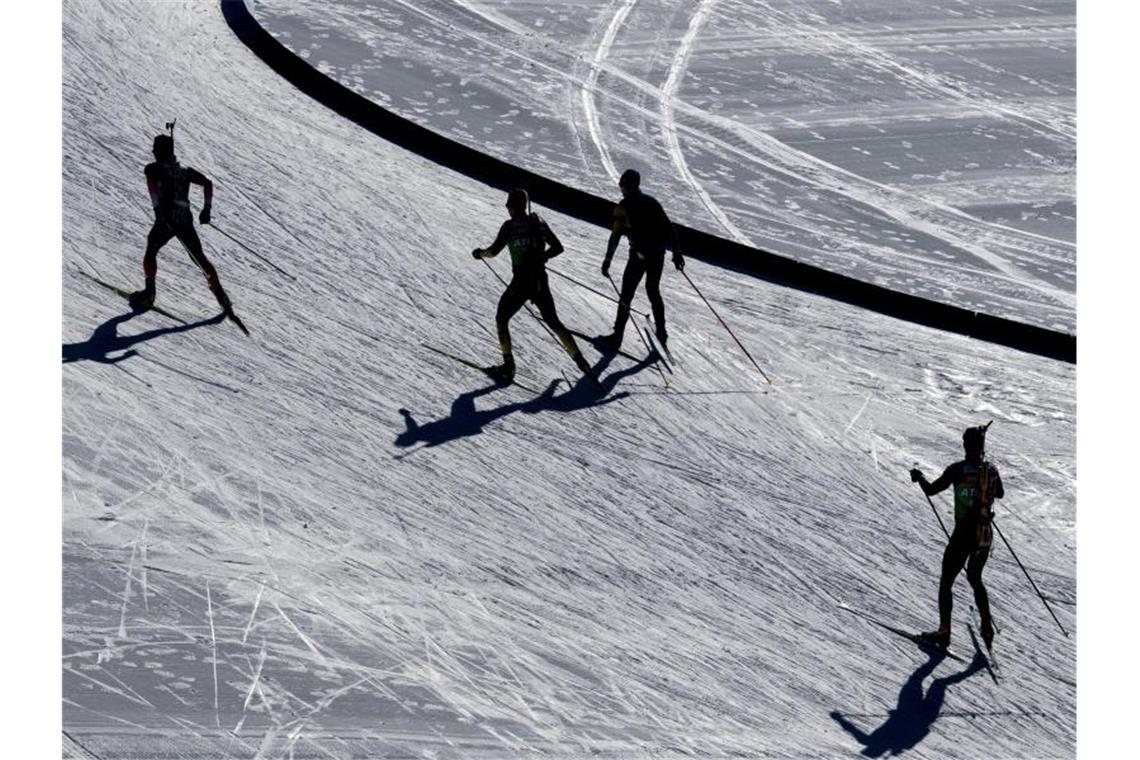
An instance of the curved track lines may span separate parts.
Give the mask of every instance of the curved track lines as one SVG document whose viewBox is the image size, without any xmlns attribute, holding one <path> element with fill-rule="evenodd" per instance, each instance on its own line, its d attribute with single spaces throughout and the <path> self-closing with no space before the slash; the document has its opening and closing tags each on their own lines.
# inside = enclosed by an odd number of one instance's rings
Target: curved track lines
<svg viewBox="0 0 1140 760">
<path fill-rule="evenodd" d="M 678 138 L 674 107 L 678 101 L 677 94 L 695 41 L 703 25 L 710 14 L 715 0 L 703 0 L 691 18 L 688 29 L 674 55 L 667 78 L 660 95 L 661 128 L 670 158 L 679 175 L 697 196 L 701 203 L 717 222 L 739 242 L 748 245 L 752 244 L 749 238 L 729 219 L 727 215 L 715 202 L 689 169 Z"/>
<path fill-rule="evenodd" d="M 607 57 L 619 30 L 638 0 L 622 0 L 622 5 L 613 16 L 590 62 L 586 81 L 581 87 L 581 99 L 591 140 L 594 144 L 599 154 L 606 172 L 614 183 L 620 176 L 602 136 L 595 101 L 595 91 L 598 86 L 598 79 L 602 69 L 602 64 Z"/>
<path fill-rule="evenodd" d="M 872 180 L 787 144 L 763 130 L 708 111 L 676 97 L 698 34 L 711 14 L 715 0 L 702 0 L 691 18 L 688 29 L 673 57 L 665 84 L 659 87 L 607 61 L 609 53 L 637 0 L 621 0 L 583 74 L 563 69 L 518 51 L 511 52 L 534 65 L 556 73 L 580 91 L 590 137 L 611 180 L 619 175 L 606 143 L 597 109 L 597 96 L 607 97 L 660 126 L 669 156 L 680 177 L 715 221 L 737 241 L 751 246 L 748 236 L 720 208 L 689 169 L 679 142 L 683 132 L 762 168 L 873 209 L 907 228 L 939 240 L 972 256 L 978 263 L 1028 287 L 1067 309 L 1075 306 L 1075 295 L 1039 278 L 1009 259 L 1020 250 L 1033 250 L 1036 257 L 1064 261 L 1073 244 L 989 221 L 947 204 Z M 968 96 L 961 89 L 901 63 L 871 45 L 831 32 L 812 31 L 789 14 L 766 7 L 758 14 L 813 50 L 834 50 L 836 54 L 855 55 L 882 70 L 889 70 L 936 94 L 961 100 Z M 513 35 L 534 34 L 531 30 L 464 0 L 454 0 L 459 7 Z M 599 82 L 603 72 L 618 86 L 628 87 L 658 103 L 656 111 L 639 104 L 618 89 Z M 803 222 L 789 217 L 779 223 L 800 228 Z M 846 243 L 859 250 L 866 244 L 850 239 Z M 679 124 L 677 116 L 684 115 L 691 123 Z M 830 234 L 843 237 L 840 231 L 830 230 Z"/>
</svg>

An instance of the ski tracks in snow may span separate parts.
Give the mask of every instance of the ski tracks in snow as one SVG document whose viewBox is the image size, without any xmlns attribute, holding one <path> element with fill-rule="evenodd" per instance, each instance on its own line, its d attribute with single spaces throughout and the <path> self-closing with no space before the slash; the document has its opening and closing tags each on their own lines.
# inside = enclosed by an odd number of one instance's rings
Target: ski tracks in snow
<svg viewBox="0 0 1140 760">
<path fill-rule="evenodd" d="M 620 0 L 620 5 L 612 16 L 600 41 L 591 58 L 585 82 L 580 87 L 581 102 L 591 140 L 601 159 L 604 169 L 614 184 L 620 179 L 620 173 L 612 159 L 609 149 L 603 136 L 596 105 L 596 93 L 599 77 L 603 70 L 603 64 L 608 56 L 619 31 L 638 0 Z"/>
<path fill-rule="evenodd" d="M 965 252 L 1012 283 L 1021 283 L 1065 309 L 1074 309 L 1076 296 L 1037 276 L 1031 269 L 1011 260 L 1025 250 L 1046 261 L 1071 261 L 1073 244 L 980 218 L 953 206 L 878 182 L 789 145 L 761 129 L 693 105 L 679 97 L 679 89 L 701 31 L 713 13 L 717 0 L 700 0 L 671 59 L 665 83 L 659 88 L 606 61 L 637 0 L 622 0 L 612 12 L 598 45 L 588 57 L 586 75 L 557 73 L 579 91 L 588 134 L 606 173 L 614 182 L 619 175 L 596 104 L 601 94 L 657 123 L 669 158 L 678 176 L 718 226 L 739 243 L 754 245 L 749 237 L 712 196 L 689 167 L 681 141 L 682 134 L 697 138 L 751 164 L 885 214 L 903 227 L 945 242 L 951 247 Z M 973 96 L 945 78 L 919 70 L 872 46 L 832 30 L 814 31 L 786 13 L 762 3 L 758 12 L 787 38 L 810 53 L 833 51 L 837 55 L 851 56 L 927 88 L 933 96 L 946 97 L 958 102 Z M 512 34 L 533 34 L 532 30 L 465 0 L 456 0 L 458 5 Z M 657 113 L 640 108 L 600 81 L 602 72 L 624 85 L 650 96 L 657 104 Z M 1052 139 L 1066 139 L 1070 130 L 1055 128 L 1012 109 L 996 105 L 988 112 L 1040 127 Z M 807 229 L 803 220 L 781 214 L 782 223 Z M 533 64 L 549 68 L 549 64 L 519 53 Z M 705 126 L 681 125 L 679 115 Z M 858 250 L 866 245 L 854 240 L 847 242 Z M 953 264 L 970 270 L 969 264 Z"/>
<path fill-rule="evenodd" d="M 751 241 L 728 217 L 689 169 L 678 135 L 675 108 L 679 101 L 678 93 L 693 47 L 702 27 L 711 13 L 716 0 L 701 0 L 673 57 L 659 100 L 661 112 L 662 132 L 670 158 L 678 174 L 696 195 L 704 207 L 723 228 L 738 242 L 752 246 Z"/>
</svg>

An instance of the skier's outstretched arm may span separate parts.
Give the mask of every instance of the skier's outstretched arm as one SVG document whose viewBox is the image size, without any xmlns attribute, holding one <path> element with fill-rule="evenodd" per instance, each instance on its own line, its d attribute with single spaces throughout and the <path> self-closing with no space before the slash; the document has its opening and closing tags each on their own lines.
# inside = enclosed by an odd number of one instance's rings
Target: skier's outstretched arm
<svg viewBox="0 0 1140 760">
<path fill-rule="evenodd" d="M 493 243 L 488 248 L 477 248 L 472 251 L 472 256 L 477 259 L 486 258 L 491 258 L 499 254 L 509 241 L 509 223 L 504 223 L 501 227 Z"/>
<path fill-rule="evenodd" d="M 927 481 L 924 475 L 917 468 L 910 471 L 912 481 L 918 482 L 920 486 L 926 495 L 931 496 L 941 492 L 950 486 L 953 482 L 955 466 L 950 464 L 946 469 L 941 476 L 932 483 Z"/>
</svg>

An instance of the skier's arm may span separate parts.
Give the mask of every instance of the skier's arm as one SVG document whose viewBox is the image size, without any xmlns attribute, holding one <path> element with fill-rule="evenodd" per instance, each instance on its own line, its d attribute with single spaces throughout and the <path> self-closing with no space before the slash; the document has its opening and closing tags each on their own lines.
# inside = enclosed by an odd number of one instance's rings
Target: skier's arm
<svg viewBox="0 0 1140 760">
<path fill-rule="evenodd" d="M 628 233 L 629 228 L 628 219 L 624 209 L 620 204 L 615 208 L 612 229 L 608 242 L 602 268 L 603 276 L 608 276 L 609 267 L 613 256 L 620 242 L 622 235 Z"/>
<path fill-rule="evenodd" d="M 185 176 L 188 182 L 199 185 L 203 187 L 204 201 L 203 207 L 199 217 L 201 224 L 207 224 L 210 222 L 212 206 L 213 190 L 212 181 L 202 173 L 192 168 L 188 167 L 185 171 Z"/>
<path fill-rule="evenodd" d="M 547 246 L 545 256 L 547 260 L 559 255 L 564 251 L 564 247 L 556 236 L 547 224 L 540 220 L 543 238 Z"/>
<path fill-rule="evenodd" d="M 213 185 L 211 180 L 203 174 L 195 169 L 189 167 L 185 169 L 185 176 L 188 182 L 202 186 L 204 197 L 204 206 L 209 208 L 212 204 L 213 190 Z"/>
<path fill-rule="evenodd" d="M 145 167 L 144 172 L 148 191 L 151 201 L 153 210 L 156 212 L 156 215 L 160 215 L 164 211 L 160 208 L 161 200 L 157 180 L 155 173 L 154 164 L 150 164 Z"/>
<path fill-rule="evenodd" d="M 490 258 L 498 255 L 507 244 L 509 240 L 509 222 L 505 222 L 501 227 L 493 243 L 487 248 L 475 248 L 472 253 L 473 257 L 477 259 L 484 258 Z"/>
<path fill-rule="evenodd" d="M 1000 476 L 996 467 L 991 466 L 990 483 L 990 492 L 993 498 L 998 499 L 1002 499 L 1004 496 L 1004 490 Z"/>
<path fill-rule="evenodd" d="M 928 482 L 922 472 L 916 468 L 912 469 L 910 473 L 912 481 L 918 483 L 926 495 L 930 496 L 938 493 L 944 490 L 951 485 L 954 479 L 955 469 L 955 465 L 950 465 L 938 479 L 932 483 Z"/>
<path fill-rule="evenodd" d="M 657 203 L 660 214 L 660 223 L 664 226 L 667 247 L 673 251 L 673 262 L 677 270 L 683 270 L 685 265 L 684 259 L 676 229 L 659 203 Z"/>
</svg>

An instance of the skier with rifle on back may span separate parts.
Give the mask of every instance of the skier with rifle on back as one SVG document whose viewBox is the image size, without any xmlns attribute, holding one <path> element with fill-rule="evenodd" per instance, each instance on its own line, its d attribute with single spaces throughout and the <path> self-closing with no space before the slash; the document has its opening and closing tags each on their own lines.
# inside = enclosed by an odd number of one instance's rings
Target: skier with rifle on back
<svg viewBox="0 0 1140 760">
<path fill-rule="evenodd" d="M 208 224 L 211 216 L 213 185 L 209 178 L 193 168 L 180 166 L 175 156 L 173 135 L 161 133 L 154 138 L 153 147 L 155 161 L 145 166 L 144 173 L 156 219 L 148 235 L 143 264 L 145 279 L 145 288 L 130 295 L 131 306 L 142 311 L 154 305 L 158 251 L 175 236 L 186 246 L 191 257 L 205 275 L 208 285 L 224 312 L 229 316 L 233 315 L 231 302 L 221 285 L 216 270 L 206 257 L 194 226 L 189 200 L 189 185 L 194 184 L 203 187 L 204 203 L 198 219 L 201 224 Z M 168 124 L 172 131 L 174 124 Z"/>
<path fill-rule="evenodd" d="M 503 359 L 502 364 L 487 368 L 486 373 L 499 382 L 509 384 L 514 381 L 515 368 L 509 324 L 512 317 L 529 301 L 534 302 L 542 316 L 580 371 L 592 379 L 596 386 L 600 386 L 600 382 L 581 352 L 572 335 L 559 319 L 552 299 L 545 262 L 563 252 L 564 248 L 545 221 L 536 213 L 528 213 L 529 197 L 524 189 L 515 189 L 509 192 L 506 204 L 509 217 L 501 226 L 493 243 L 486 248 L 477 248 L 471 253 L 476 260 L 494 257 L 506 246 L 510 253 L 513 277 L 499 300 L 496 315 L 497 328 Z"/>
<path fill-rule="evenodd" d="M 663 300 L 660 291 L 660 280 L 663 272 L 666 247 L 673 249 L 673 262 L 677 270 L 683 270 L 685 263 L 674 228 L 658 200 L 640 191 L 640 175 L 635 169 L 627 169 L 621 176 L 618 186 L 624 198 L 614 208 L 613 224 L 602 266 L 602 275 L 608 279 L 611 261 L 622 236 L 627 236 L 630 242 L 628 259 L 623 275 L 613 333 L 597 337 L 598 344 L 612 350 L 618 349 L 622 343 L 625 326 L 628 320 L 634 295 L 643 275 L 655 322 L 657 340 L 664 346 L 667 341 Z"/>
<path fill-rule="evenodd" d="M 928 497 L 953 486 L 955 523 L 943 556 L 938 598 L 940 624 L 937 631 L 921 634 L 921 638 L 931 644 L 944 649 L 949 646 L 954 581 L 964 566 L 975 597 L 975 602 L 981 619 L 980 631 L 987 648 L 991 648 L 994 632 L 987 591 L 982 581 L 982 572 L 989 555 L 993 536 L 993 501 L 1004 497 L 1004 489 L 997 468 L 985 460 L 985 435 L 989 424 L 968 428 L 962 436 L 966 459 L 952 464 L 931 484 L 917 468 L 910 470 L 911 481 L 918 483 Z"/>
</svg>

